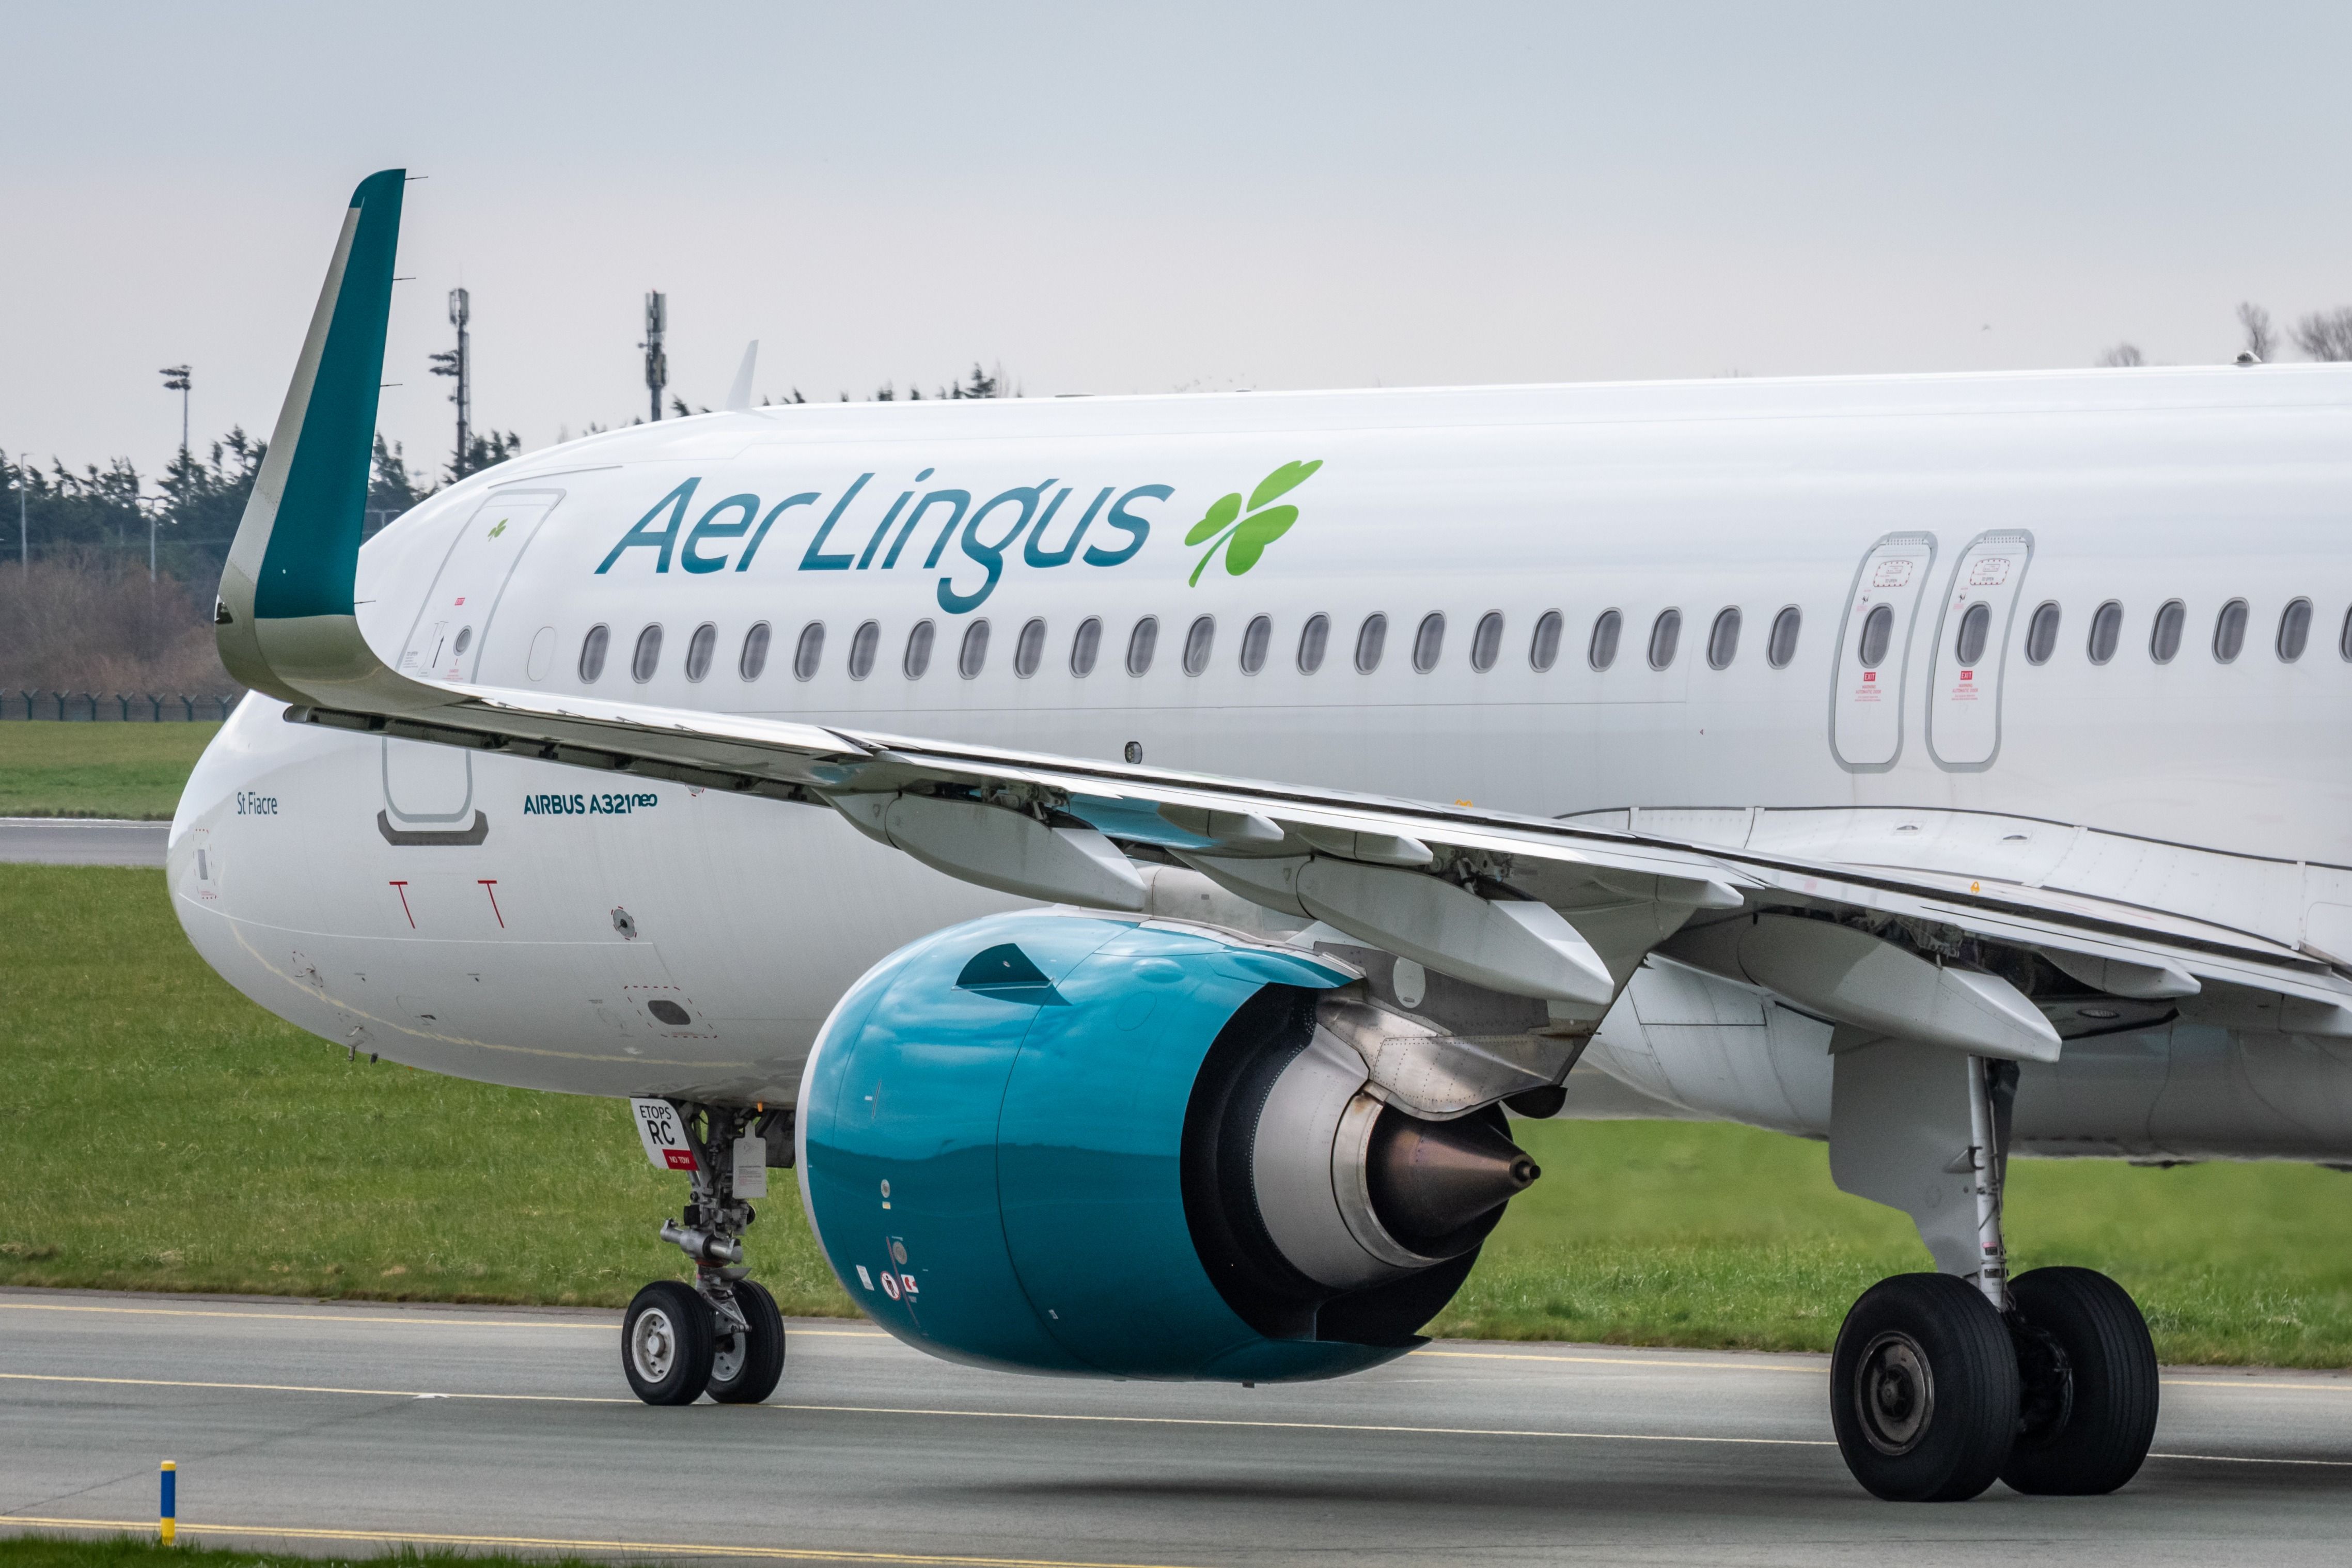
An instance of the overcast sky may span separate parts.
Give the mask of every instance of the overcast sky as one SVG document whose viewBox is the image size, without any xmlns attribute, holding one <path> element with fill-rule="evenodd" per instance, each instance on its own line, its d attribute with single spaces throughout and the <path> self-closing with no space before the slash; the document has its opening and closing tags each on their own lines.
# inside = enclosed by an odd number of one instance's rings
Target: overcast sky
<svg viewBox="0 0 2352 1568">
<path fill-rule="evenodd" d="M 2352 301 L 2352 206 L 2342 195 L 2352 128 L 2352 5 L 73 5 L 0 3 L 0 449 L 159 464 L 177 441 L 179 412 L 156 367 L 192 363 L 196 436 L 272 424 L 349 191 L 367 172 L 396 164 L 429 177 L 409 190 L 381 424 L 413 457 L 446 462 L 451 410 L 425 355 L 447 344 L 446 290 L 472 289 L 478 425 L 516 430 L 529 447 L 643 411 L 639 319 L 647 288 L 670 295 L 672 388 L 692 403 L 720 403 L 747 338 L 761 340 L 758 392 L 828 398 L 998 363 L 1029 393 L 1465 383 L 2082 365 L 2121 340 L 2169 363 L 2227 359 L 2241 299 L 2293 317 Z"/>
</svg>

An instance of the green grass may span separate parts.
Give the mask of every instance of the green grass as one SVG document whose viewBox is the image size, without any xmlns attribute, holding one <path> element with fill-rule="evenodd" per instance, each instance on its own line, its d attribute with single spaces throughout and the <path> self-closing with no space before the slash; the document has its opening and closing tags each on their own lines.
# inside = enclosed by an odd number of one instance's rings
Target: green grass
<svg viewBox="0 0 2352 1568">
<path fill-rule="evenodd" d="M 366 1062 L 268 1016 L 212 974 L 180 936 L 156 871 L 1 866 L 0 1164 L 0 1283 L 423 1300 L 621 1305 L 646 1279 L 685 1275 L 681 1258 L 652 1233 L 680 1199 L 676 1180 L 649 1170 L 614 1103 L 488 1087 Z M 1739 1128 L 1681 1123 L 1518 1123 L 1545 1175 L 1511 1210 L 1469 1282 L 1433 1333 L 1718 1347 L 1827 1349 L 1852 1299 L 1880 1276 L 1927 1267 L 1906 1219 L 1832 1188 L 1822 1145 Z M 2064 1260 L 2107 1269 L 2143 1302 L 2166 1359 L 2313 1366 L 2352 1365 L 2352 1176 L 2309 1167 L 2262 1164 L 2137 1169 L 2105 1163 L 2018 1162 L 2012 1172 L 2009 1219 L 2019 1268 Z M 789 1313 L 845 1314 L 853 1310 L 815 1250 L 795 1197 L 782 1183 L 749 1238 L 753 1263 Z"/>
<path fill-rule="evenodd" d="M 86 816 L 169 819 L 196 759 L 221 726 L 216 722 L 104 723 L 0 721 L 0 816 Z"/>
<path fill-rule="evenodd" d="M 1885 1274 L 1927 1268 L 1927 1254 L 1905 1215 L 1836 1191 L 1828 1176 L 1826 1145 L 1743 1128 L 1694 1122 L 1516 1123 L 1544 1177 L 1512 1205 L 1465 1288 L 1429 1331 L 1475 1337 L 1566 1339 L 1639 1344 L 1827 1350 L 1852 1300 Z M 2305 1366 L 2352 1365 L 2352 1176 L 2310 1166 L 2258 1163 L 2141 1169 L 2105 1161 L 2019 1161 L 2011 1164 L 2006 1213 L 2015 1269 L 2061 1262 L 2099 1268 L 2124 1283 L 2142 1304 L 2166 1360 Z"/>
<path fill-rule="evenodd" d="M 0 1568 L 323 1568 L 320 1557 L 280 1551 L 266 1552 L 195 1545 L 184 1535 L 172 1547 L 164 1547 L 151 1534 L 136 1536 L 122 1534 L 75 1538 L 52 1533 L 0 1537 Z M 425 1552 L 404 1547 L 364 1556 L 338 1556 L 325 1560 L 325 1568 L 585 1568 L 587 1560 L 568 1556 L 531 1556 Z"/>
<path fill-rule="evenodd" d="M 682 1199 L 677 1180 L 649 1169 L 618 1102 L 496 1088 L 359 1059 L 265 1013 L 215 976 L 187 944 L 167 904 L 162 873 L 144 869 L 0 866 L 0 928 L 8 931 L 0 1058 L 0 1166 L 9 1173 L 0 1215 L 0 1283 L 468 1301 L 622 1305 L 646 1279 L 688 1276 L 683 1258 L 654 1233 Z M 844 1315 L 854 1310 L 819 1257 L 793 1190 L 782 1182 L 748 1240 L 752 1262 L 788 1313 Z"/>
</svg>

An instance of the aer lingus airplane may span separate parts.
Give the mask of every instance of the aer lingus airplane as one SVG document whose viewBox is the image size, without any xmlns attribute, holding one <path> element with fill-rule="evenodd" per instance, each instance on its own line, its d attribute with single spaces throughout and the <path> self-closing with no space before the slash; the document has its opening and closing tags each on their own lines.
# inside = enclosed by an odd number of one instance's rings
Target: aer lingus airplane
<svg viewBox="0 0 2352 1568">
<path fill-rule="evenodd" d="M 625 1318 L 623 1370 L 648 1402 L 764 1399 L 781 1373 L 783 1327 L 740 1243 L 772 1168 L 791 1167 L 831 1267 L 876 1322 L 933 1354 L 1035 1373 L 1244 1382 L 1329 1377 L 1397 1358 L 1457 1289 L 1510 1197 L 1538 1177 L 1505 1117 L 1559 1112 L 1574 1066 L 1646 1104 L 1825 1139 L 1838 1184 L 1911 1215 L 1937 1267 L 1867 1290 L 1838 1337 L 1831 1415 L 1853 1474 L 1886 1499 L 2112 1490 L 2136 1473 L 2158 1413 L 2151 1338 L 2126 1293 L 2088 1269 L 2006 1270 L 2000 1194 L 2008 1155 L 2352 1161 L 2352 372 L 2326 366 L 747 408 L 579 439 L 468 478 L 360 543 L 404 178 L 391 170 L 359 186 L 219 595 L 219 650 L 252 690 L 194 773 L 172 833 L 171 895 L 193 942 L 241 991 L 316 1035 L 437 1073 L 632 1100 L 646 1151 L 692 1186 L 664 1234 L 694 1259 L 697 1281 L 648 1284 Z"/>
</svg>

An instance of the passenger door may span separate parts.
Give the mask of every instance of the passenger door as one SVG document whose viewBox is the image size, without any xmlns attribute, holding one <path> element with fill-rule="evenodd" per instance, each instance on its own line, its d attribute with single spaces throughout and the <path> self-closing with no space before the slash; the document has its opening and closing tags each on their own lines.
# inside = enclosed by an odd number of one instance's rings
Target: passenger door
<svg viewBox="0 0 2352 1568">
<path fill-rule="evenodd" d="M 1907 531 L 1886 534 L 1873 546 L 1857 571 L 1842 626 L 1834 667 L 1830 732 L 1833 757 L 1851 772 L 1877 772 L 1891 769 L 1901 752 L 1905 674 L 1917 606 L 1932 566 L 1937 542 L 1932 533 Z"/>
<path fill-rule="evenodd" d="M 2032 534 L 2018 531 L 1988 531 L 1970 542 L 1958 560 L 1940 616 L 1928 690 L 1927 741 L 1930 754 L 1940 766 L 1952 771 L 1980 771 L 1990 766 L 1999 751 L 2001 685 L 2014 612 L 2032 549 Z"/>
<path fill-rule="evenodd" d="M 474 679 L 497 606 L 509 576 L 536 531 L 562 496 L 562 490 L 509 490 L 491 493 L 459 530 L 422 604 L 398 666 L 402 671 L 434 679 L 466 682 Z"/>
</svg>

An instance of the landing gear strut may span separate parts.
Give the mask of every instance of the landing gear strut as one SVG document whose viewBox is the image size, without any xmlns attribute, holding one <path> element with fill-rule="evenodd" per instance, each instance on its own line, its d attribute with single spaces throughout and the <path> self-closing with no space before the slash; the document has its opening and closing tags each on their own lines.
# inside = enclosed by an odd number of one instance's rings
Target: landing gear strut
<svg viewBox="0 0 2352 1568">
<path fill-rule="evenodd" d="M 1867 1490 L 1888 1500 L 1964 1500 L 2000 1479 L 2022 1493 L 2087 1495 L 2114 1491 L 2135 1475 L 2151 1446 L 2158 1406 L 2156 1357 L 2145 1321 L 2121 1286 L 2091 1269 L 2050 1267 L 2009 1279 L 2001 1204 L 2017 1066 L 1888 1040 L 1840 1056 L 1833 1091 L 1832 1164 L 1842 1188 L 1911 1212 L 1940 1270 L 1885 1279 L 1860 1297 L 1842 1327 L 1832 1361 L 1832 1422 L 1848 1467 Z"/>
<path fill-rule="evenodd" d="M 791 1139 L 789 1114 L 672 1101 L 681 1139 L 692 1155 L 690 1199 L 680 1219 L 663 1222 L 660 1237 L 679 1247 L 696 1265 L 695 1284 L 657 1280 L 639 1290 L 625 1316 L 622 1352 L 624 1373 L 637 1397 L 652 1405 L 691 1405 L 706 1392 L 719 1403 L 759 1403 L 770 1396 L 781 1377 L 786 1351 L 782 1317 L 770 1291 L 749 1278 L 740 1237 L 757 1216 L 752 1205 L 737 1195 L 735 1157 L 739 1140 L 746 1136 Z"/>
</svg>

